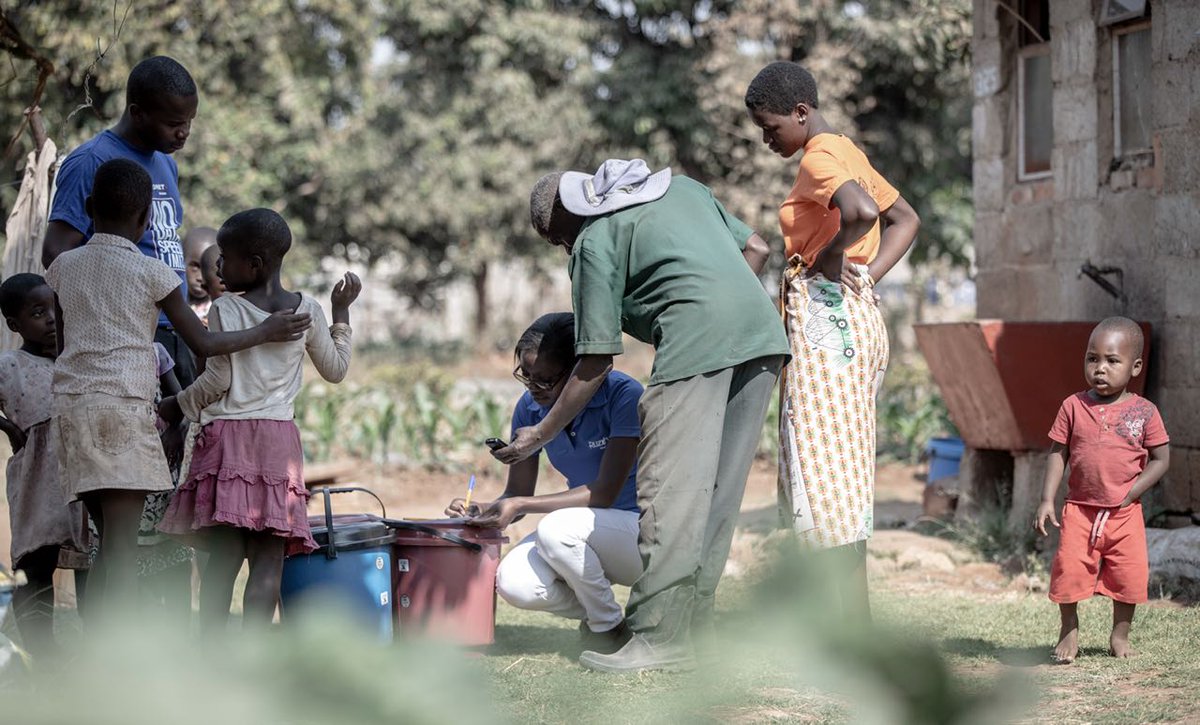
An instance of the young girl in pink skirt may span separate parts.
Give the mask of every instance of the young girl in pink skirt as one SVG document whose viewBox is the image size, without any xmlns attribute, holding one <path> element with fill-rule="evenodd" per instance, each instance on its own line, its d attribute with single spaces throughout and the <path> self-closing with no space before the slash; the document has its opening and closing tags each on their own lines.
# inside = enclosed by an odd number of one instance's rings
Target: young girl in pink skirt
<svg viewBox="0 0 1200 725">
<path fill-rule="evenodd" d="M 302 341 L 269 344 L 208 360 L 203 374 L 179 396 L 163 400 L 159 414 L 169 422 L 185 417 L 201 425 L 186 481 L 178 488 L 159 527 L 165 534 L 186 535 L 211 554 L 201 580 L 200 611 L 202 628 L 223 628 L 227 622 L 234 582 L 244 560 L 249 562 L 249 577 L 243 600 L 243 622 L 268 625 L 274 615 L 285 555 L 316 550 L 308 524 L 300 438 L 294 420 L 293 402 L 301 387 L 303 358 L 307 352 L 320 376 L 333 383 L 341 381 L 348 370 L 351 352 L 350 305 L 362 290 L 359 278 L 348 272 L 331 293 L 333 324 L 327 326 L 319 303 L 310 296 L 284 289 L 280 279 L 282 261 L 291 244 L 291 232 L 282 217 L 269 209 L 253 209 L 235 214 L 220 227 L 217 240 L 220 251 L 219 272 L 228 293 L 214 301 L 207 320 L 212 331 L 250 328 L 278 310 L 308 312 L 314 322 Z"/>
</svg>

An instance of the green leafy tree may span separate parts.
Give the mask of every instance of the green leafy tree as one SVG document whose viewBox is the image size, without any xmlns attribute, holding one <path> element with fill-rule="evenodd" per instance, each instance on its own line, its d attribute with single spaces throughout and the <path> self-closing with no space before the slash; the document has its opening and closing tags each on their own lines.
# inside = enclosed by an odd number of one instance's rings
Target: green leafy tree
<svg viewBox="0 0 1200 725">
<path fill-rule="evenodd" d="M 374 258 L 393 256 L 403 260 L 394 283 L 421 304 L 436 305 L 438 288 L 457 277 L 470 276 L 477 292 L 476 328 L 481 333 L 487 328 L 489 302 L 483 294 L 494 261 L 515 256 L 546 260 L 552 252 L 532 231 L 528 220 L 528 191 L 543 172 L 584 159 L 598 137 L 585 94 L 591 76 L 591 25 L 576 13 L 563 12 L 550 2 L 515 2 L 404 0 L 386 8 L 381 19 L 382 62 L 375 68 L 362 107 L 349 134 L 351 142 L 328 184 L 331 194 L 319 208 L 325 219 L 313 221 L 313 228 L 336 227 Z"/>
<path fill-rule="evenodd" d="M 970 30 L 968 0 L 739 0 L 484 0 L 359 3 L 342 0 L 188 0 L 177 2 L 30 0 L 4 10 L 4 20 L 56 67 L 41 98 L 50 133 L 65 151 L 113 123 L 122 111 L 124 81 L 132 64 L 152 54 L 171 54 L 190 68 L 201 89 L 201 105 L 190 142 L 179 158 L 188 225 L 216 224 L 234 211 L 252 206 L 275 207 L 291 221 L 302 252 L 363 260 L 392 275 L 394 285 L 421 305 L 435 307 L 447 282 L 472 279 L 478 293 L 477 330 L 488 327 L 486 283 L 497 261 L 518 257 L 561 275 L 562 256 L 533 236 L 527 217 L 527 192 L 540 173 L 557 168 L 593 169 L 603 158 L 640 156 L 711 184 L 722 201 L 769 237 L 778 236 L 777 205 L 787 195 L 796 168 L 765 149 L 741 102 L 746 85 L 762 64 L 781 57 L 803 62 L 817 75 L 827 116 L 866 147 L 876 165 L 899 186 L 925 220 L 913 261 L 966 261 L 970 235 L 970 93 L 967 53 Z M 31 100 L 39 69 L 26 58 L 11 54 L 11 76 L 0 87 L 0 102 L 13 125 Z M 11 203 L 16 186 L 0 187 L 0 200 Z"/>
<path fill-rule="evenodd" d="M 305 207 L 337 152 L 344 118 L 355 113 L 374 35 L 372 19 L 353 4 L 331 0 L 214 0 L 182 2 L 76 2 L 54 0 L 21 4 L 5 13 L 24 38 L 52 61 L 56 71 L 40 100 L 50 133 L 64 152 L 113 124 L 123 111 L 125 78 L 138 60 L 157 54 L 172 55 L 189 68 L 200 89 L 200 107 L 188 145 L 178 156 L 187 225 L 217 224 L 233 212 L 253 206 L 269 206 L 300 222 L 293 230 L 304 239 L 304 216 L 293 212 Z M 14 76 L 0 91 L 6 119 L 20 118 L 20 110 L 30 103 L 37 70 L 33 63 L 12 63 Z"/>
<path fill-rule="evenodd" d="M 794 181 L 795 159 L 784 164 L 760 143 L 760 132 L 749 120 L 742 101 L 746 86 L 760 68 L 772 60 L 792 60 L 807 66 L 817 78 L 823 112 L 838 127 L 864 145 L 876 166 L 898 186 L 926 221 L 912 259 L 919 264 L 939 258 L 963 265 L 968 260 L 971 222 L 970 155 L 971 95 L 969 74 L 970 4 L 967 0 L 862 0 L 743 0 L 739 2 L 656 1 L 598 5 L 612 20 L 599 48 L 611 58 L 612 67 L 600 80 L 607 102 L 596 115 L 614 146 L 643 149 L 648 157 L 706 181 L 729 206 L 768 236 L 778 236 L 777 208 Z"/>
</svg>

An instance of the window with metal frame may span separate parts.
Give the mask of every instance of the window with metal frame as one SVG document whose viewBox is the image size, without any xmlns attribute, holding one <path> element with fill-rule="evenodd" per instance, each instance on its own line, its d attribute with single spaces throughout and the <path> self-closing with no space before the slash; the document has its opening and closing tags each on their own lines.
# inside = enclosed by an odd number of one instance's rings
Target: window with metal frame
<svg viewBox="0 0 1200 725">
<path fill-rule="evenodd" d="M 1153 123 L 1152 103 L 1151 52 L 1151 28 L 1148 22 L 1115 29 L 1112 37 L 1114 157 L 1118 158 L 1151 151 Z"/>
<path fill-rule="evenodd" d="M 1051 71 L 1049 6 L 1048 0 L 1021 0 L 1018 5 L 1016 16 L 1018 22 L 1017 81 L 1016 103 L 1017 107 L 1017 148 L 1018 154 L 1017 179 L 1023 181 L 1049 177 L 1051 173 L 1051 154 L 1053 147 L 1053 116 L 1052 111 L 1053 89 Z"/>
</svg>

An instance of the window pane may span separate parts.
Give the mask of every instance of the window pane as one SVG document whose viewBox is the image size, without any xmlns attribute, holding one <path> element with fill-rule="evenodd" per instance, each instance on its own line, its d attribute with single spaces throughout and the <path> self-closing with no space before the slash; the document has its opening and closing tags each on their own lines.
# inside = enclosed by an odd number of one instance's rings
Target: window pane
<svg viewBox="0 0 1200 725">
<path fill-rule="evenodd" d="M 1021 0 L 1019 4 L 1019 15 L 1025 22 L 1019 24 L 1019 47 L 1049 42 L 1050 38 L 1049 7 L 1049 0 Z M 1030 26 L 1036 30 L 1036 34 L 1030 31 Z"/>
<path fill-rule="evenodd" d="M 1151 48 L 1151 30 L 1146 29 L 1117 36 L 1118 50 L 1118 65 L 1120 114 L 1118 119 L 1120 139 L 1121 153 L 1149 149 L 1151 145 Z"/>
<path fill-rule="evenodd" d="M 1049 171 L 1053 141 L 1051 61 L 1049 53 L 1023 57 L 1024 81 L 1023 98 L 1024 155 L 1022 161 L 1023 173 L 1030 174 Z"/>
</svg>

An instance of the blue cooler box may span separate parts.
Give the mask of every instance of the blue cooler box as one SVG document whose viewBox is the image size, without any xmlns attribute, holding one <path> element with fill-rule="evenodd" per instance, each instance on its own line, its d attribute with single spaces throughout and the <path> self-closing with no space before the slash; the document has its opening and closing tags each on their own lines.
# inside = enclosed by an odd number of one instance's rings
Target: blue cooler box
<svg viewBox="0 0 1200 725">
<path fill-rule="evenodd" d="M 390 643 L 393 639 L 392 586 L 392 547 L 394 532 L 378 517 L 361 514 L 331 516 L 327 507 L 326 517 L 312 517 L 312 536 L 320 548 L 310 554 L 289 557 L 285 562 L 281 586 L 281 612 L 285 617 L 289 609 L 301 604 L 313 595 L 320 595 L 342 602 L 349 616 L 374 632 L 380 643 Z"/>
</svg>

